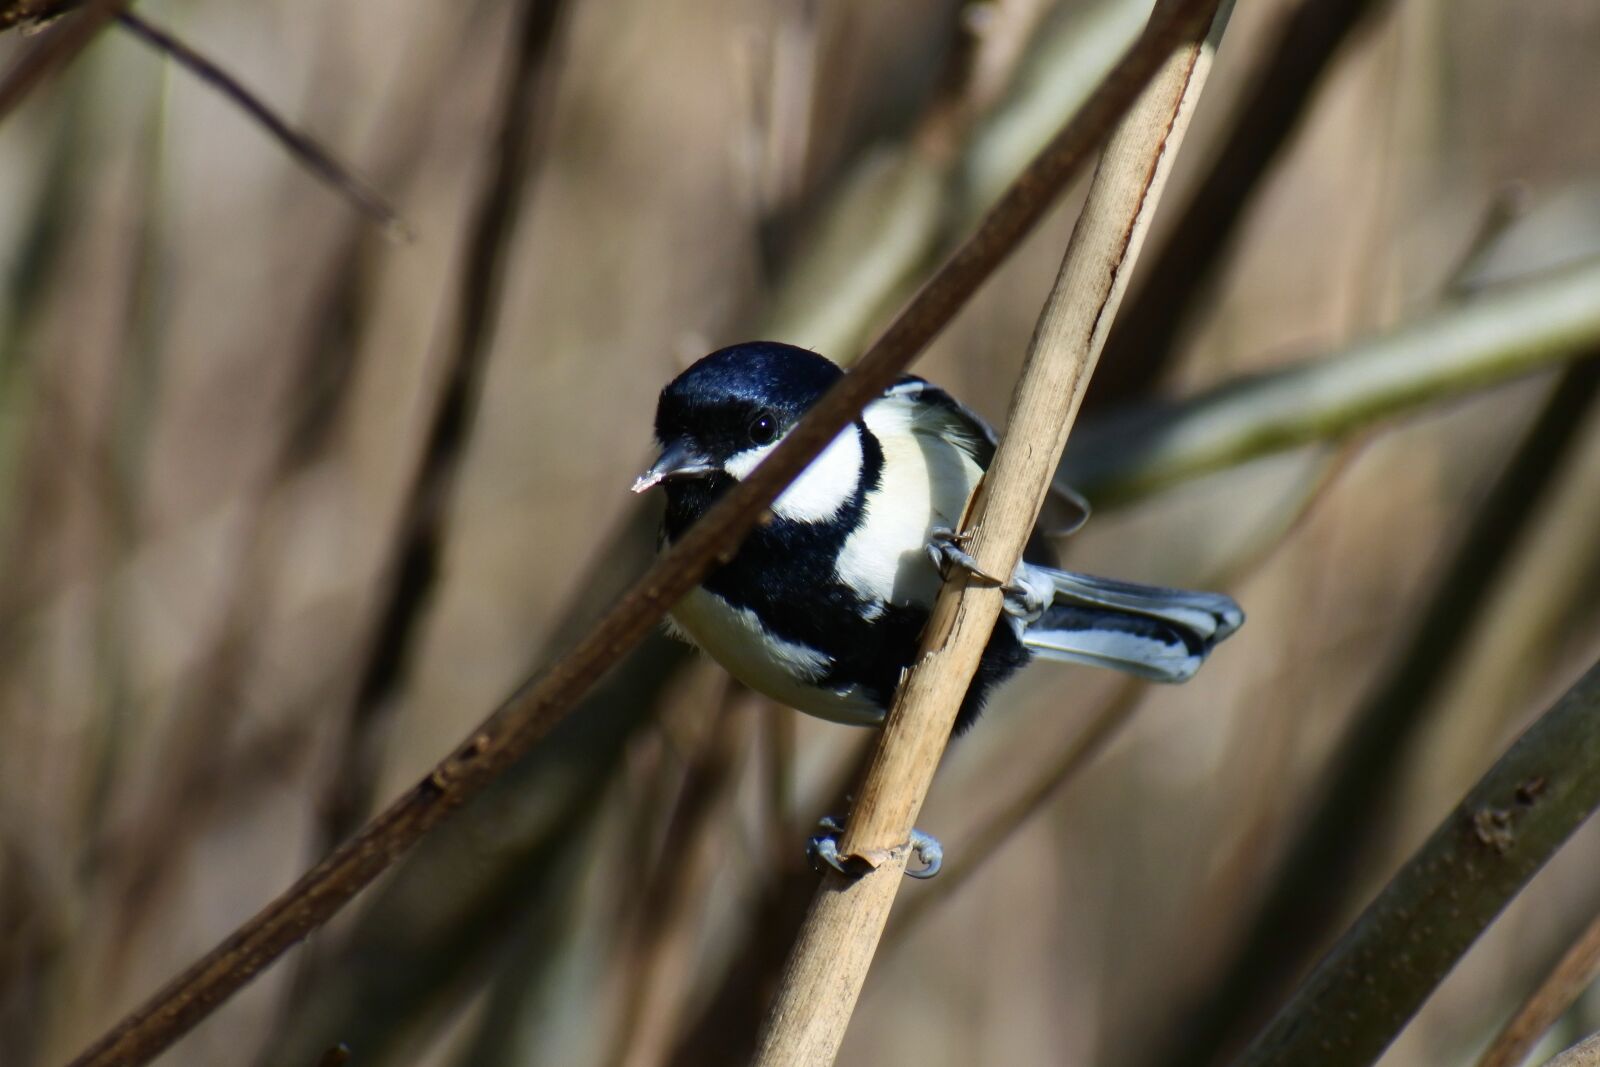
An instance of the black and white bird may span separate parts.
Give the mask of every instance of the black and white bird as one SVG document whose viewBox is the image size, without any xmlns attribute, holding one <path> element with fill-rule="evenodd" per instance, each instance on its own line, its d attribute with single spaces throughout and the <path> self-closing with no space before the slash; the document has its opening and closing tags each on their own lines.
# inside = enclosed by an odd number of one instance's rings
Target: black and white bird
<svg viewBox="0 0 1600 1067">
<path fill-rule="evenodd" d="M 947 567 L 968 562 L 952 535 L 973 490 L 995 454 L 996 435 L 985 422 L 939 387 L 906 375 L 862 411 L 772 504 L 770 519 L 754 528 L 730 561 L 716 568 L 671 611 L 672 627 L 749 687 L 803 712 L 848 725 L 882 723 L 902 673 L 911 664 Z M 1229 596 L 1132 584 L 1060 570 L 1045 564 L 1048 548 L 1037 534 L 1006 588 L 1005 605 L 956 720 L 957 733 L 973 724 L 992 688 L 1036 657 L 1109 667 L 1160 682 L 1181 682 L 1191 677 L 1215 645 L 1241 626 L 1244 614 Z M 698 360 L 662 390 L 654 423 L 660 457 L 632 486 L 636 493 L 661 485 L 667 498 L 661 541 L 673 542 L 736 482 L 748 475 L 843 372 L 816 353 L 780 343 L 752 342 L 724 348 Z"/>
</svg>

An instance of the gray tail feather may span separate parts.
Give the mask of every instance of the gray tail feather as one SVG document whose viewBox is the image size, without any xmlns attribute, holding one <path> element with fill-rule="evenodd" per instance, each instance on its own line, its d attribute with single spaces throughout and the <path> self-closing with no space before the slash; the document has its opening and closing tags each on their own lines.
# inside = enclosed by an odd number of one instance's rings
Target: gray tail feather
<svg viewBox="0 0 1600 1067">
<path fill-rule="evenodd" d="M 1048 658 L 1108 667 L 1160 682 L 1183 682 L 1193 675 L 1214 646 L 1237 630 L 1245 618 L 1237 604 L 1225 595 L 1154 587 L 1037 567 L 1055 586 L 1054 601 L 1023 633 L 1024 643 L 1037 654 Z"/>
</svg>

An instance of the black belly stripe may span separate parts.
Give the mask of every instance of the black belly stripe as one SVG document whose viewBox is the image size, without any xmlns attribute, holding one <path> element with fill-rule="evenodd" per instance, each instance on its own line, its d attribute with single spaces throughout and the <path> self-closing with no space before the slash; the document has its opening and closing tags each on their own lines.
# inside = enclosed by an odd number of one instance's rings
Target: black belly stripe
<svg viewBox="0 0 1600 1067">
<path fill-rule="evenodd" d="M 731 561 L 709 573 L 702 586 L 736 608 L 751 609 L 777 637 L 818 651 L 829 659 L 830 667 L 818 685 L 839 690 L 859 686 L 886 702 L 904 664 L 909 663 L 927 613 L 869 602 L 836 578 L 835 564 L 847 539 L 863 519 L 868 494 L 880 486 L 884 463 L 881 444 L 861 420 L 855 423 L 863 455 L 862 472 L 854 491 L 831 520 L 807 523 L 776 517 L 752 530 Z M 717 478 L 668 484 L 669 505 L 663 532 L 674 541 L 733 484 L 732 478 Z M 875 607 L 883 613 L 871 621 L 864 614 Z"/>
</svg>

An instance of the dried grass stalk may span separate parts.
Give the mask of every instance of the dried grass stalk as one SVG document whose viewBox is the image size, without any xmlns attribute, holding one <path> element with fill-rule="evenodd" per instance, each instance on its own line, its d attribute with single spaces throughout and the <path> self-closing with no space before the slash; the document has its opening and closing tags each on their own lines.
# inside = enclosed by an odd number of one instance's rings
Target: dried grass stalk
<svg viewBox="0 0 1600 1067">
<path fill-rule="evenodd" d="M 1122 121 L 1103 155 L 1050 297 L 1041 315 L 1007 419 L 1007 433 L 970 507 L 968 548 L 987 574 L 1011 574 L 1034 523 L 1168 174 L 1203 84 L 1230 5 L 1212 3 L 1210 30 L 1180 42 Z M 790 958 L 753 1060 L 762 1067 L 829 1064 L 833 1062 L 888 917 L 907 858 L 909 833 L 934 775 L 959 706 L 1003 605 L 1000 589 L 957 576 L 944 589 L 924 634 L 918 661 L 902 683 L 840 844 L 843 853 L 865 859 L 877 868 L 856 882 L 830 874 L 819 889 Z"/>
</svg>

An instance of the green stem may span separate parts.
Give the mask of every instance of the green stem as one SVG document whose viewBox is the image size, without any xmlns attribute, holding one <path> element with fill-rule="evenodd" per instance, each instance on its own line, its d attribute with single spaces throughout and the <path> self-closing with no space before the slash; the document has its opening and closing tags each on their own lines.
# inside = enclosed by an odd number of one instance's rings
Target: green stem
<svg viewBox="0 0 1600 1067">
<path fill-rule="evenodd" d="M 1600 804 L 1600 662 L 1596 664 L 1502 756 L 1391 881 L 1238 1060 L 1235 1067 L 1317 1063 L 1321 1067 L 1372 1064 L 1492 920 Z"/>
<path fill-rule="evenodd" d="M 1114 504 L 1149 494 L 1165 486 L 1308 443 L 1340 437 L 1380 419 L 1507 381 L 1570 359 L 1600 345 L 1600 265 L 1599 261 L 1490 292 L 1468 303 L 1447 307 L 1426 319 L 1331 355 L 1228 382 L 1176 405 L 1139 409 L 1089 423 L 1075 436 L 1060 475 L 1100 505 Z"/>
</svg>

